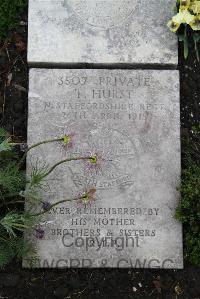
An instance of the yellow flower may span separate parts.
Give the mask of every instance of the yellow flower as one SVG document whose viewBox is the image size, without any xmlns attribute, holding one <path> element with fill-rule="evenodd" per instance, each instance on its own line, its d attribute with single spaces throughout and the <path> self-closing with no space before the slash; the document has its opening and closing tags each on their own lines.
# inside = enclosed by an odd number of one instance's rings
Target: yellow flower
<svg viewBox="0 0 200 299">
<path fill-rule="evenodd" d="M 176 23 L 171 20 L 170 20 L 167 25 L 170 29 L 172 32 L 176 32 L 180 26 L 180 25 Z"/>
<path fill-rule="evenodd" d="M 185 10 L 183 11 L 181 11 L 178 13 L 173 17 L 172 18 L 168 23 L 169 24 L 167 24 L 170 29 L 172 32 L 176 32 L 180 26 L 182 24 L 186 24 L 184 23 L 188 24 L 192 23 L 195 19 L 195 16 L 191 14 L 190 13 L 189 11 Z"/>
<path fill-rule="evenodd" d="M 189 8 L 190 4 L 191 1 L 189 0 L 180 0 L 180 10 L 182 11 L 183 10 L 187 10 Z"/>
<path fill-rule="evenodd" d="M 195 16 L 190 13 L 189 11 L 185 10 L 183 11 L 181 11 L 172 18 L 172 20 L 174 23 L 179 25 L 180 27 L 180 25 L 185 23 L 188 24 L 189 24 L 194 21 L 195 17 Z"/>
<path fill-rule="evenodd" d="M 196 1 L 198 0 L 194 1 L 190 4 L 190 5 L 189 9 L 192 10 L 193 13 L 196 14 L 200 14 L 200 1 Z"/>
<path fill-rule="evenodd" d="M 192 29 L 197 31 L 200 30 L 200 15 L 197 16 L 196 15 L 194 21 L 191 22 L 190 25 Z"/>
<path fill-rule="evenodd" d="M 63 140 L 64 144 L 68 144 L 71 140 L 70 136 L 66 135 L 64 135 Z"/>
<path fill-rule="evenodd" d="M 95 188 L 91 188 L 88 192 L 84 192 L 81 196 L 81 201 L 83 204 L 87 204 L 92 201 L 95 200 L 95 196 L 94 196 L 96 192 L 96 189 Z"/>
</svg>

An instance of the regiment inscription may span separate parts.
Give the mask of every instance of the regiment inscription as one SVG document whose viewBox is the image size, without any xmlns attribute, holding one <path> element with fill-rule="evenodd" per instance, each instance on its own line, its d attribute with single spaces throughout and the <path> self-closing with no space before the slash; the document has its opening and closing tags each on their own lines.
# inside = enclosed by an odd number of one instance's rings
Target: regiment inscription
<svg viewBox="0 0 200 299">
<path fill-rule="evenodd" d="M 38 231 L 43 231 L 42 235 L 29 230 L 27 237 L 37 246 L 38 258 L 32 265 L 31 257 L 24 260 L 24 267 L 39 267 L 46 268 L 67 267 L 168 268 L 182 268 L 182 225 L 175 220 L 174 214 L 179 196 L 176 188 L 179 184 L 180 172 L 179 93 L 179 80 L 178 71 L 127 70 L 79 69 L 70 70 L 52 69 L 30 69 L 28 140 L 29 145 L 43 140 L 56 139 L 62 136 L 71 136 L 68 144 L 58 141 L 35 148 L 27 160 L 27 174 L 35 162 L 39 165 L 45 163 L 51 166 L 61 160 L 72 157 L 96 156 L 97 160 L 94 164 L 87 160 L 74 161 L 56 168 L 47 181 L 48 188 L 39 190 L 43 200 L 51 204 L 61 200 L 79 198 L 86 190 L 95 190 L 91 201 L 85 202 L 78 200 L 63 202 L 44 215 L 38 226 Z"/>
</svg>

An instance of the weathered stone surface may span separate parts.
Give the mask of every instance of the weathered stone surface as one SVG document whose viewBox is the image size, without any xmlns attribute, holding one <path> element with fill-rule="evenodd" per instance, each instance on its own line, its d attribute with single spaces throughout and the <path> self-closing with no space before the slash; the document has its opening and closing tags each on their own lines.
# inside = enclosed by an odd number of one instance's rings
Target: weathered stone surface
<svg viewBox="0 0 200 299">
<path fill-rule="evenodd" d="M 166 25 L 173 13 L 174 0 L 153 0 L 149 1 L 145 0 L 60 0 L 29 0 L 29 26 L 28 59 L 29 63 L 45 64 L 58 64 L 86 63 L 109 64 L 117 63 L 142 64 L 168 64 L 176 66 L 178 61 L 177 48 L 177 39 L 175 35 L 169 31 Z"/>
<path fill-rule="evenodd" d="M 41 263 L 36 263 L 35 267 L 142 267 L 182 268 L 182 226 L 173 218 L 179 195 L 176 189 L 179 183 L 180 170 L 179 101 L 179 78 L 178 71 L 126 70 L 78 70 L 32 69 L 30 75 L 28 138 L 29 145 L 44 140 L 70 135 L 72 140 L 68 147 L 59 142 L 43 145 L 32 151 L 28 158 L 28 173 L 31 168 L 31 163 L 46 163 L 50 165 L 69 157 L 98 155 L 98 163 L 94 165 L 86 161 L 74 161 L 57 167 L 47 181 L 48 185 L 43 192 L 43 200 L 51 203 L 68 198 L 75 198 L 90 188 L 96 188 L 95 201 L 86 206 L 76 201 L 61 204 L 46 215 L 39 228 L 45 231 L 44 239 L 37 239 L 35 232 L 30 236 L 37 248 Z M 28 259 L 23 265 L 29 266 Z"/>
</svg>

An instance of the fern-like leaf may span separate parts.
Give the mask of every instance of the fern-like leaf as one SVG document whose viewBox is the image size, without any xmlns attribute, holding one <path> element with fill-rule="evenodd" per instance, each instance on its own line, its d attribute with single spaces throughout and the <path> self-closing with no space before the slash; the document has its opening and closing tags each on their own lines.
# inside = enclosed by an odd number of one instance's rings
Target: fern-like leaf
<svg viewBox="0 0 200 299">
<path fill-rule="evenodd" d="M 6 242 L 1 241 L 0 244 L 0 268 L 2 268 L 11 262 L 12 258 L 13 259 L 15 255 L 15 253 L 12 247 Z"/>
<path fill-rule="evenodd" d="M 13 236 L 15 237 L 17 236 L 17 232 L 22 232 L 26 229 L 31 228 L 35 225 L 35 220 L 30 214 L 26 213 L 22 213 L 10 212 L 11 213 L 7 213 L 0 221 L 0 224 L 6 231 L 9 236 Z"/>
<path fill-rule="evenodd" d="M 10 150 L 12 150 L 12 146 L 9 141 L 11 140 L 9 139 L 5 139 L 7 140 L 3 140 L 0 144 L 0 152 L 12 151 Z"/>
<path fill-rule="evenodd" d="M 7 131 L 3 128 L 0 127 L 0 141 L 2 137 L 3 139 L 4 140 L 8 135 Z"/>
<path fill-rule="evenodd" d="M 5 168 L 1 169 L 0 170 L 0 189 L 7 194 L 7 198 L 10 195 L 19 193 L 25 186 L 25 177 L 23 173 L 18 168 L 17 164 L 14 162 L 9 162 L 7 166 Z"/>
<path fill-rule="evenodd" d="M 38 188 L 45 188 L 47 185 L 45 180 L 46 174 L 47 173 L 49 169 L 47 165 L 46 164 L 40 165 L 38 161 L 34 164 L 36 165 L 31 165 L 31 170 L 29 186 L 31 188 L 37 187 Z"/>
</svg>

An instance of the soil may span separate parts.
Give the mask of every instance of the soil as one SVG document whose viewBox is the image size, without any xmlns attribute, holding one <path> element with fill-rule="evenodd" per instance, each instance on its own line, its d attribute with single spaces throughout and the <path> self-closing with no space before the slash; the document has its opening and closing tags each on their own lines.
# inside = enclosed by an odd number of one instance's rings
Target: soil
<svg viewBox="0 0 200 299">
<path fill-rule="evenodd" d="M 83 298 L 93 299 L 102 298 L 128 298 L 183 299 L 200 299 L 200 268 L 185 264 L 185 270 L 162 270 L 158 269 L 154 270 L 123 269 L 82 269 L 48 270 L 26 270 L 21 268 L 21 264 L 14 261 L 11 265 L 0 271 L 0 299 L 24 299 Z M 15 32 L 10 33 L 8 40 L 0 44 L 0 125 L 7 129 L 14 137 L 18 142 L 26 142 L 27 114 L 28 70 L 26 59 L 26 39 L 27 31 L 26 24 L 22 24 L 20 28 Z M 181 119 L 182 133 L 185 137 L 189 133 L 193 125 L 199 123 L 200 73 L 200 63 L 196 60 L 195 52 L 191 49 L 189 58 L 184 61 L 182 50 L 180 46 L 180 57 L 179 64 L 181 84 Z"/>
</svg>

